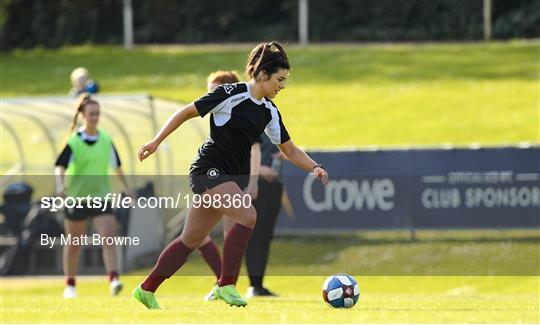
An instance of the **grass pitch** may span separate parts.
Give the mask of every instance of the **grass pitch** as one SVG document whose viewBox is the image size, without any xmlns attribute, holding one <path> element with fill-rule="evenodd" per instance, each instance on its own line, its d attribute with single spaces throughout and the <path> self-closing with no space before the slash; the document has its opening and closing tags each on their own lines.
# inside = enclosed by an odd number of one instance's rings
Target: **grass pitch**
<svg viewBox="0 0 540 325">
<path fill-rule="evenodd" d="M 202 298 L 210 289 L 214 281 L 212 277 L 176 276 L 165 282 L 158 292 L 157 296 L 164 310 L 150 311 L 131 298 L 129 293 L 144 277 L 126 276 L 122 278 L 127 289 L 117 297 L 110 297 L 105 277 L 79 278 L 79 298 L 67 301 L 61 297 L 63 284 L 62 279 L 40 278 L 2 279 L 2 323 L 365 323 L 539 323 L 539 291 L 540 283 L 538 277 L 401 277 L 356 276 L 361 288 L 360 300 L 356 306 L 348 310 L 331 309 L 322 301 L 321 288 L 325 277 L 300 276 L 274 276 L 266 278 L 266 284 L 281 295 L 276 298 L 252 298 L 246 308 L 229 307 L 221 301 L 203 303 Z M 243 277 L 238 284 L 242 292 L 248 284 Z"/>
<path fill-rule="evenodd" d="M 341 244 L 342 236 L 336 236 L 333 241 L 326 237 L 322 243 L 317 243 L 316 238 L 305 239 L 301 246 L 299 239 L 278 237 L 273 244 L 265 285 L 280 295 L 276 298 L 251 298 L 246 308 L 229 307 L 221 301 L 203 302 L 204 295 L 209 292 L 215 280 L 208 267 L 196 253 L 175 276 L 163 283 L 156 295 L 164 310 L 150 311 L 130 297 L 130 291 L 143 280 L 149 270 L 140 270 L 122 278 L 126 289 L 117 297 L 109 296 L 106 276 L 78 277 L 78 299 L 66 301 L 62 298 L 63 282 L 62 277 L 8 277 L 1 280 L 1 323 L 8 323 L 446 323 L 538 323 L 540 319 L 540 277 L 538 273 L 538 230 L 515 231 L 421 231 L 415 241 L 407 241 L 399 232 L 372 232 L 357 234 L 356 244 L 351 241 L 352 235 Z M 356 306 L 347 310 L 331 309 L 322 299 L 322 285 L 326 276 L 340 272 L 352 273 L 360 284 L 360 299 Z M 238 285 L 241 293 L 245 292 L 249 281 L 242 275 Z M 448 248 L 443 252 L 437 247 L 426 250 L 426 245 L 433 241 Z M 435 273 L 422 269 L 420 265 L 433 265 Z M 473 276 L 475 268 L 489 275 Z M 485 265 L 491 263 L 494 268 L 487 270 Z M 404 266 L 401 272 L 393 265 Z M 407 274 L 408 265 L 414 272 Z M 514 251 L 504 251 L 511 245 Z M 386 261 L 374 265 L 371 261 Z M 460 254 L 451 253 L 457 249 Z M 506 273 L 513 276 L 499 276 Z"/>
<path fill-rule="evenodd" d="M 484 144 L 516 143 L 522 141 L 539 142 L 538 123 L 538 110 L 539 42 L 535 41 L 523 42 L 504 42 L 458 44 L 338 45 L 314 45 L 307 47 L 286 46 L 293 65 L 287 88 L 275 99 L 293 140 L 301 146 L 312 147 L 358 146 L 373 145 L 391 146 L 404 144 L 429 145 L 444 143 L 468 144 L 475 141 Z M 70 87 L 68 75 L 77 66 L 86 66 L 105 92 L 146 92 L 184 102 L 190 102 L 205 93 L 205 79 L 210 72 L 220 69 L 234 69 L 242 72 L 251 45 L 233 46 L 142 46 L 128 53 L 119 47 L 70 47 L 54 50 L 14 51 L 2 54 L 2 96 L 21 96 L 47 94 L 67 94 Z"/>
<path fill-rule="evenodd" d="M 458 44 L 330 45 L 314 45 L 307 47 L 287 46 L 288 52 L 293 66 L 287 88 L 275 99 L 294 143 L 307 148 L 334 148 L 371 146 L 438 145 L 442 143 L 498 145 L 524 142 L 540 143 L 538 78 L 539 74 L 538 41 Z M 103 93 L 146 92 L 185 103 L 193 100 L 205 93 L 205 79 L 210 72 L 220 69 L 234 69 L 242 71 L 250 45 L 230 46 L 142 46 L 130 52 L 118 47 L 68 47 L 56 50 L 13 51 L 1 53 L 0 91 L 2 97 L 59 94 L 67 94 L 70 87 L 68 75 L 75 66 L 86 66 L 101 86 Z M 7 111 L 1 114 L 14 128 L 23 143 L 26 157 L 41 159 L 28 159 L 27 173 L 50 174 L 55 157 L 50 148 L 38 140 L 43 138 L 42 132 L 26 119 L 14 116 Z M 172 174 L 186 174 L 189 164 L 202 140 L 200 136 L 193 133 L 190 126 L 183 126 L 168 139 L 175 168 Z M 155 135 L 147 122 L 110 107 L 102 107 L 123 123 L 135 149 Z M 0 169 L 4 171 L 12 167 L 19 159 L 16 148 L 8 133 L 4 131 L 0 151 Z M 68 122 L 41 115 L 40 119 L 54 131 L 59 148 L 68 126 Z M 136 150 L 129 150 L 118 134 L 112 134 L 123 161 L 135 160 Z M 149 173 L 154 164 L 148 163 L 134 165 L 137 174 Z M 170 115 L 171 111 L 159 111 L 157 115 L 160 126 Z M 111 133 L 117 129 L 103 119 L 102 126 Z M 208 120 L 188 121 L 207 126 Z"/>
</svg>

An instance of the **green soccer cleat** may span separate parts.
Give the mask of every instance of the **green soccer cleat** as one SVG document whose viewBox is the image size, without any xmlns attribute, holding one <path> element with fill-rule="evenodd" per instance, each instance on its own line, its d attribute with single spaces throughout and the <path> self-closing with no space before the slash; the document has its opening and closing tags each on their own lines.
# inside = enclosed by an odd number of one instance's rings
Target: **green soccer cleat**
<svg viewBox="0 0 540 325">
<path fill-rule="evenodd" d="M 134 289 L 132 293 L 132 297 L 144 305 L 149 309 L 161 309 L 153 292 L 143 290 L 139 285 L 138 287 Z"/>
<path fill-rule="evenodd" d="M 217 298 L 222 300 L 231 306 L 243 307 L 247 305 L 247 301 L 240 295 L 234 285 L 227 285 L 222 287 L 216 286 L 214 288 L 214 293 Z"/>
</svg>

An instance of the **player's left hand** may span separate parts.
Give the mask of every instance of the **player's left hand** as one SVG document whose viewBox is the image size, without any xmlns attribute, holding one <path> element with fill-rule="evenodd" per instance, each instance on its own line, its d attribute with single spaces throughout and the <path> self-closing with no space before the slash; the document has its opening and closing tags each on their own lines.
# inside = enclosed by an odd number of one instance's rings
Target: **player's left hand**
<svg viewBox="0 0 540 325">
<path fill-rule="evenodd" d="M 329 179 L 327 171 L 320 167 L 316 167 L 313 171 L 313 175 L 321 180 L 322 183 L 326 186 L 328 182 L 328 178 Z"/>
</svg>

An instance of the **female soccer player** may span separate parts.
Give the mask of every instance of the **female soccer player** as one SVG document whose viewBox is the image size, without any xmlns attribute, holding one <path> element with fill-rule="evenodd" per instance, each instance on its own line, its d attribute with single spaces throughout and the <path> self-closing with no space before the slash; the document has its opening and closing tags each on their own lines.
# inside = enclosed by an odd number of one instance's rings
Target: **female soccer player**
<svg viewBox="0 0 540 325">
<path fill-rule="evenodd" d="M 71 125 L 69 129 L 67 142 L 55 164 L 55 171 L 58 195 L 64 197 L 86 198 L 87 196 L 104 198 L 111 190 L 109 179 L 109 167 L 111 164 L 119 176 L 129 195 L 134 196 L 129 187 L 121 167 L 120 159 L 112 141 L 111 136 L 97 126 L 99 120 L 100 108 L 98 102 L 92 99 L 89 94 L 82 94 L 79 98 Z M 117 223 L 110 207 L 105 210 L 89 207 L 85 199 L 82 208 L 67 209 L 64 223 L 66 235 L 71 235 L 71 239 L 86 234 L 87 218 L 91 218 L 98 235 L 110 237 L 116 234 Z M 76 298 L 75 281 L 81 246 L 70 242 L 64 246 L 63 267 L 66 278 L 66 286 L 64 290 L 64 298 Z M 111 245 L 104 245 L 102 248 L 104 263 L 109 278 L 111 294 L 116 296 L 122 288 L 118 273 L 116 247 Z M 83 119 L 83 124 L 81 128 L 74 132 L 79 114 Z M 67 186 L 64 182 L 67 174 Z"/>
<path fill-rule="evenodd" d="M 209 138 L 199 149 L 198 154 L 191 166 L 189 178 L 191 190 L 196 194 L 206 194 L 221 204 L 213 204 L 210 208 L 203 205 L 190 209 L 181 235 L 170 243 L 161 254 L 154 268 L 142 284 L 133 291 L 133 297 L 150 309 L 160 309 L 154 293 L 163 281 L 173 275 L 186 261 L 188 256 L 207 236 L 210 231 L 223 215 L 228 215 L 235 223 L 224 240 L 223 261 L 220 279 L 214 289 L 214 294 L 231 306 L 244 306 L 248 303 L 236 290 L 235 285 L 244 253 L 256 221 L 256 211 L 252 205 L 231 206 L 226 203 L 233 197 L 243 197 L 244 193 L 239 186 L 237 177 L 249 160 L 250 147 L 263 131 L 268 135 L 292 163 L 305 170 L 311 172 L 325 184 L 328 180 L 327 172 L 292 142 L 276 107 L 271 100 L 284 88 L 289 74 L 290 64 L 282 46 L 276 42 L 258 44 L 249 55 L 245 73 L 250 79 L 248 83 L 228 84 L 218 87 L 212 92 L 185 106 L 172 115 L 153 140 L 143 145 L 138 154 L 141 161 L 149 157 L 164 139 L 188 119 L 211 113 L 211 133 Z"/>
</svg>

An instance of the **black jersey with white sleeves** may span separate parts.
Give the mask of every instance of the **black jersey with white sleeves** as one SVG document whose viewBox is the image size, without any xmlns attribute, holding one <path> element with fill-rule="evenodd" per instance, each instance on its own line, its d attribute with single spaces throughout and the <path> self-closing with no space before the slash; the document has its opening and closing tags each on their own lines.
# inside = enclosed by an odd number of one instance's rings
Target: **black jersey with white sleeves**
<svg viewBox="0 0 540 325">
<path fill-rule="evenodd" d="M 194 102 L 195 106 L 198 111 L 200 116 L 203 117 L 209 113 L 217 112 L 222 109 L 227 105 L 233 100 L 239 100 L 244 99 L 245 95 L 244 87 L 238 86 L 242 84 L 224 84 L 217 87 L 212 91 L 203 96 Z"/>
<path fill-rule="evenodd" d="M 193 162 L 190 171 L 202 168 L 218 167 L 231 175 L 242 175 L 245 171 L 245 166 L 249 164 L 251 145 L 259 141 L 262 131 L 266 133 L 274 144 L 280 144 L 289 140 L 290 138 L 277 108 L 274 103 L 266 98 L 259 100 L 253 97 L 248 83 L 238 83 L 234 84 L 225 84 L 218 87 L 213 91 L 203 96 L 193 103 L 201 116 L 210 115 L 210 135 L 203 145 L 199 148 L 197 156 Z"/>
</svg>

